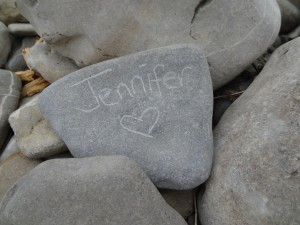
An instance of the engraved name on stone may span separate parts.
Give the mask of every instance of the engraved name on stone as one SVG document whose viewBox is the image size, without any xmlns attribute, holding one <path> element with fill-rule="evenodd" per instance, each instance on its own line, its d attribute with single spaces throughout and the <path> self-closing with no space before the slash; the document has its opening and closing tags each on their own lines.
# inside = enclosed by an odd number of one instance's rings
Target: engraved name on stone
<svg viewBox="0 0 300 225">
<path fill-rule="evenodd" d="M 136 75 L 126 82 L 119 82 L 113 87 L 109 86 L 104 88 L 100 88 L 95 85 L 98 81 L 98 79 L 107 79 L 114 73 L 113 69 L 109 68 L 81 81 L 71 85 L 69 88 L 83 88 L 90 96 L 90 100 L 94 103 L 89 107 L 72 107 L 72 108 L 82 112 L 88 114 L 102 107 L 113 107 L 125 102 L 127 98 L 136 98 L 140 95 L 144 95 L 150 98 L 156 98 L 161 99 L 163 96 L 163 88 L 170 90 L 184 87 L 184 78 L 188 76 L 188 72 L 192 69 L 191 65 L 183 67 L 181 71 L 177 72 L 173 71 L 166 71 L 162 76 L 158 77 L 158 69 L 165 70 L 165 65 L 161 64 L 157 64 L 153 68 L 152 72 L 142 75 Z M 122 115 L 120 121 L 120 126 L 127 131 L 149 138 L 154 138 L 151 134 L 152 131 L 159 120 L 160 112 L 157 107 L 149 107 L 144 110 L 140 116 L 126 115 Z M 143 132 L 137 130 L 134 125 L 135 123 L 144 124 Z M 146 63 L 138 66 L 141 70 L 147 67 Z"/>
</svg>

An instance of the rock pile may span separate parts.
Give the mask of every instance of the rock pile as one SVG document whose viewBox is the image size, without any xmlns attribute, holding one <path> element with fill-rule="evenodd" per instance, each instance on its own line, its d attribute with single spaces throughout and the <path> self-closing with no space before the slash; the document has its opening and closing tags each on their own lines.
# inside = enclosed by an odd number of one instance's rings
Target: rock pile
<svg viewBox="0 0 300 225">
<path fill-rule="evenodd" d="M 300 224 L 300 60 L 300 0 L 192 0 L 112 1 L 32 0 L 0 0 L 0 225 L 95 225 L 155 225 L 230 225 L 235 224 L 296 225 Z"/>
</svg>

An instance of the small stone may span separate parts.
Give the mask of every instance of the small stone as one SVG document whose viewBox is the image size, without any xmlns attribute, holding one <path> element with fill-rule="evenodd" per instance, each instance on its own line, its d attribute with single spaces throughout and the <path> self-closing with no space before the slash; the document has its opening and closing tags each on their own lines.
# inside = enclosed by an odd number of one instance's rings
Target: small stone
<svg viewBox="0 0 300 225">
<path fill-rule="evenodd" d="M 9 32 L 13 35 L 16 36 L 37 36 L 37 34 L 32 25 L 28 23 L 16 23 L 8 25 Z"/>
<path fill-rule="evenodd" d="M 8 143 L 5 147 L 5 148 L 1 155 L 0 160 L 1 161 L 3 161 L 10 157 L 12 155 L 16 153 L 20 152 L 20 150 L 18 146 L 17 147 L 16 138 L 14 137 L 12 137 Z"/>
<path fill-rule="evenodd" d="M 20 180 L 8 191 L 0 205 L 0 224 L 29 225 L 37 224 L 50 225 L 94 225 L 98 224 L 105 225 L 156 225 L 160 224 L 165 225 L 187 225 L 183 218 L 165 202 L 155 187 L 150 180 L 138 166 L 135 162 L 124 157 L 118 156 L 96 157 L 80 159 L 61 159 L 49 160 L 41 164 Z"/>
<path fill-rule="evenodd" d="M 194 211 L 194 198 L 195 190 L 176 191 L 172 190 L 160 189 L 162 190 L 159 190 L 165 201 L 183 217 L 186 218 L 190 216 Z"/>
<path fill-rule="evenodd" d="M 42 38 L 56 51 L 62 55 L 74 60 L 79 67 L 84 67 L 102 61 L 150 49 L 177 44 L 192 44 L 202 47 L 208 59 L 214 87 L 216 89 L 227 83 L 249 66 L 254 60 L 264 53 L 277 37 L 280 27 L 280 12 L 276 0 L 227 0 L 225 4 L 224 0 L 191 0 L 187 1 L 177 0 L 140 0 L 138 4 L 136 0 L 123 1 L 119 0 L 108 1 L 100 0 L 78 1 L 74 4 L 70 4 L 70 0 L 45 0 L 33 1 L 17 0 L 18 8 L 22 13 L 33 25 Z"/>
<path fill-rule="evenodd" d="M 3 142 L 4 142 L 9 128 L 8 119 L 10 114 L 17 108 L 19 100 L 20 95 L 21 83 L 20 79 L 11 72 L 6 70 L 0 70 L 0 147 L 2 146 Z"/>
<path fill-rule="evenodd" d="M 55 81 L 68 74 L 78 70 L 78 68 L 71 60 L 67 58 L 62 56 L 50 48 L 44 41 L 40 40 L 31 48 L 25 53 L 24 57 L 28 67 L 40 73 L 44 79 L 51 83 Z"/>
<path fill-rule="evenodd" d="M 42 161 L 30 159 L 26 157 L 20 153 L 16 153 L 11 156 L 0 164 L 0 203 L 4 196 L 7 191 L 23 176 L 39 164 Z M 6 223 L 2 223 L 0 224 L 4 224 Z"/>
<path fill-rule="evenodd" d="M 12 50 L 12 53 L 7 62 L 5 66 L 6 69 L 11 71 L 13 72 L 27 70 L 28 68 L 28 67 L 23 57 L 22 53 L 23 49 L 28 48 L 33 46 L 35 42 L 35 38 L 31 37 L 27 37 L 22 39 L 21 45 L 17 46 L 16 47 L 16 48 Z"/>
<path fill-rule="evenodd" d="M 1 21 L 0 23 L 0 67 L 1 69 L 4 64 L 5 66 L 6 61 L 11 49 L 11 44 L 9 36 L 9 33 L 7 28 Z"/>
<path fill-rule="evenodd" d="M 59 80 L 42 92 L 40 100 L 40 109 L 47 120 L 67 145 L 74 157 L 87 157 L 100 155 L 123 155 L 136 160 L 156 185 L 161 188 L 172 189 L 192 189 L 205 181 L 210 173 L 213 152 L 212 121 L 213 96 L 211 79 L 206 59 L 201 49 L 193 46 L 179 45 L 150 50 L 93 65 L 75 72 Z"/>
<path fill-rule="evenodd" d="M 290 32 L 297 27 L 300 23 L 300 12 L 298 8 L 287 0 L 277 0 L 278 3 L 281 11 L 281 20 L 282 20 L 281 24 L 281 28 L 280 32 L 284 34 L 286 34 Z"/>
<path fill-rule="evenodd" d="M 16 1 L 14 0 L 0 0 L 0 21 L 1 21 L 6 24 L 15 23 L 20 23 L 28 21 L 21 15 L 19 11 L 16 7 Z"/>
<path fill-rule="evenodd" d="M 199 209 L 201 225 L 261 224 L 284 225 L 300 224 L 300 197 L 299 193 L 300 181 L 300 118 L 299 114 L 300 104 L 300 38 L 297 38 L 276 50 L 262 71 L 243 95 L 236 100 L 225 113 L 214 131 L 214 141 L 215 147 L 212 173 L 206 184 L 206 188 L 203 197 L 199 196 Z"/>
<path fill-rule="evenodd" d="M 52 129 L 41 114 L 38 105 L 38 100 L 39 96 L 36 96 L 28 102 L 10 115 L 9 120 L 11 126 L 14 131 L 17 143 L 23 154 L 31 158 L 41 158 L 57 154 L 66 151 L 67 149 L 64 143 Z"/>
</svg>

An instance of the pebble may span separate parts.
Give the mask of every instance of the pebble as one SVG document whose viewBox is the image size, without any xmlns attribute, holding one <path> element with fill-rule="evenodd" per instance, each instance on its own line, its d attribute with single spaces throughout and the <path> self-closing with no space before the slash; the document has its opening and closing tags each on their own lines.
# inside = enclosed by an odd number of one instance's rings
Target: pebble
<svg viewBox="0 0 300 225">
<path fill-rule="evenodd" d="M 53 50 L 43 41 L 39 41 L 33 46 L 25 56 L 25 60 L 29 68 L 30 68 L 38 72 L 42 75 L 44 79 L 51 83 L 55 81 L 68 74 L 78 70 L 78 67 L 69 59 L 61 55 Z"/>
<path fill-rule="evenodd" d="M 206 59 L 202 50 L 193 46 L 177 45 L 142 52 L 93 65 L 75 72 L 59 80 L 43 91 L 40 100 L 40 110 L 50 124 L 67 145 L 74 157 L 86 157 L 102 155 L 123 155 L 136 160 L 155 184 L 160 188 L 173 189 L 191 189 L 203 183 L 209 175 L 212 161 L 213 148 L 212 129 L 212 119 L 213 97 L 211 80 Z"/>
<path fill-rule="evenodd" d="M 8 29 L 11 34 L 15 36 L 22 36 L 20 37 L 29 36 L 37 36 L 37 34 L 32 25 L 28 23 L 13 23 L 15 24 L 10 24 L 8 25 Z"/>
<path fill-rule="evenodd" d="M 9 33 L 7 28 L 1 21 L 0 24 L 0 53 L 1 51 L 0 58 L 0 70 L 6 62 L 11 49 L 11 44 L 9 36 Z"/>
<path fill-rule="evenodd" d="M 155 187 L 150 180 L 138 166 L 135 162 L 125 157 L 119 156 L 109 156 L 107 157 L 96 157 L 80 159 L 63 159 L 49 160 L 42 163 L 21 179 L 8 191 L 0 205 L 0 224 L 29 225 L 37 224 L 50 225 L 93 225 L 97 224 L 106 225 L 114 225 L 118 224 L 127 225 L 155 225 L 159 224 L 168 225 L 187 225 L 183 218 L 165 202 Z"/>
<path fill-rule="evenodd" d="M 39 95 L 37 95 L 17 110 L 11 114 L 9 118 L 9 122 L 11 126 L 14 131 L 16 140 L 19 147 L 23 154 L 30 158 L 41 158 L 46 157 L 57 154 L 68 150 L 64 143 L 48 124 L 40 112 L 38 105 L 38 101 Z"/>
<path fill-rule="evenodd" d="M 35 43 L 35 38 L 31 37 L 26 37 L 21 40 L 21 44 L 18 45 L 14 47 L 8 60 L 5 66 L 6 69 L 11 71 L 14 72 L 20 71 L 24 71 L 28 69 L 28 67 L 26 63 L 22 54 L 22 51 L 26 48 L 32 47 Z"/>
</svg>

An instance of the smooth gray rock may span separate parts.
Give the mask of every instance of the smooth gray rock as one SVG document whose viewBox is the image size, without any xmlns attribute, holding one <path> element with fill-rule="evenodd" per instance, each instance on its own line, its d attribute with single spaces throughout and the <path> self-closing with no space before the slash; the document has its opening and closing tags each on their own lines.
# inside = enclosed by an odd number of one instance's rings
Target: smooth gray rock
<svg viewBox="0 0 300 225">
<path fill-rule="evenodd" d="M 211 80 L 206 59 L 202 51 L 197 47 L 182 45 L 155 49 L 96 64 L 75 72 L 56 82 L 43 91 L 40 98 L 40 108 L 42 113 L 65 142 L 72 154 L 76 157 L 85 157 L 101 155 L 123 155 L 136 160 L 156 185 L 162 188 L 177 189 L 192 189 L 206 180 L 210 172 L 213 151 L 212 140 L 212 117 L 213 97 Z"/>
<path fill-rule="evenodd" d="M 16 1 L 14 0 L 0 0 L 0 21 L 6 24 L 26 22 L 26 19 L 21 15 L 19 11 L 16 7 Z"/>
<path fill-rule="evenodd" d="M 9 118 L 9 122 L 11 126 L 14 131 L 17 144 L 20 149 L 25 156 L 32 158 L 42 158 L 61 153 L 67 150 L 67 148 L 65 144 L 53 130 L 46 121 L 42 115 L 39 109 L 38 104 L 38 99 L 39 95 L 37 95 L 17 110 L 11 114 Z"/>
<path fill-rule="evenodd" d="M 41 164 L 20 180 L 8 191 L 0 205 L 0 224 L 29 225 L 37 224 L 48 225 L 94 225 L 98 224 L 105 225 L 114 225 L 118 224 L 127 225 L 187 225 L 182 217 L 166 203 L 150 180 L 137 165 L 136 163 L 129 159 L 121 156 L 109 157 L 97 157 L 81 159 L 64 159 L 50 160 Z"/>
<path fill-rule="evenodd" d="M 214 131 L 215 154 L 212 173 L 206 185 L 206 190 L 202 199 L 198 199 L 200 218 L 203 225 L 261 224 L 268 225 L 295 225 L 300 224 L 300 174 L 300 116 L 299 112 L 300 106 L 300 37 L 282 46 L 276 50 L 261 73 L 241 97 L 235 101 L 225 113 Z"/>
<path fill-rule="evenodd" d="M 9 58 L 5 66 L 6 69 L 14 72 L 26 70 L 28 69 L 28 67 L 26 63 L 22 54 L 22 51 L 26 48 L 32 47 L 35 43 L 36 39 L 32 37 L 27 37 L 22 39 L 21 45 L 15 46 L 10 57 Z"/>
<path fill-rule="evenodd" d="M 137 0 L 130 0 L 126 1 L 120 0 L 101 1 L 97 0 L 81 1 L 72 1 L 75 3 L 70 5 L 70 0 L 54 0 L 50 1 L 44 0 L 35 1 L 29 0 L 17 0 L 19 9 L 35 28 L 42 38 L 57 51 L 63 55 L 76 61 L 78 66 L 83 67 L 101 61 L 149 49 L 176 44 L 194 44 L 202 47 L 206 53 L 211 70 L 214 87 L 218 88 L 231 80 L 267 50 L 268 46 L 275 40 L 280 28 L 280 13 L 276 0 L 227 0 L 226 3 L 222 0 L 203 1 L 195 0 L 184 1 L 180 0 L 140 0 L 137 4 Z"/>
<path fill-rule="evenodd" d="M 282 17 L 281 16 L 282 23 L 281 21 L 281 26 L 280 33 L 284 33 L 285 34 L 290 32 L 297 27 L 300 23 L 300 12 L 298 8 L 287 0 L 277 0 L 277 1 L 279 5 Z"/>
<path fill-rule="evenodd" d="M 30 159 L 26 157 L 20 153 L 15 153 L 7 159 L 0 163 L 0 203 L 4 196 L 7 191 L 23 176 L 39 164 L 42 161 Z M 2 225 L 9 225 L 6 223 L 0 223 Z"/>
<path fill-rule="evenodd" d="M 10 114 L 17 108 L 19 100 L 21 88 L 21 82 L 20 80 L 16 75 L 9 71 L 5 70 L 0 70 L 0 147 L 2 146 L 3 142 L 4 142 L 9 128 L 8 119 Z"/>
<path fill-rule="evenodd" d="M 5 63 L 6 63 L 8 55 L 9 55 L 11 48 L 11 44 L 9 36 L 9 33 L 7 28 L 1 21 L 0 24 L 0 70 Z"/>
<path fill-rule="evenodd" d="M 43 77 L 43 78 L 51 83 L 57 80 L 66 75 L 78 70 L 78 67 L 69 59 L 63 56 L 56 52 L 52 49 L 43 41 L 41 42 L 37 42 L 29 51 L 26 55 L 25 60 L 29 68 L 39 72 Z"/>
<path fill-rule="evenodd" d="M 37 34 L 32 25 L 28 23 L 16 23 L 8 25 L 9 32 L 13 35 L 18 36 L 37 36 Z"/>
</svg>

